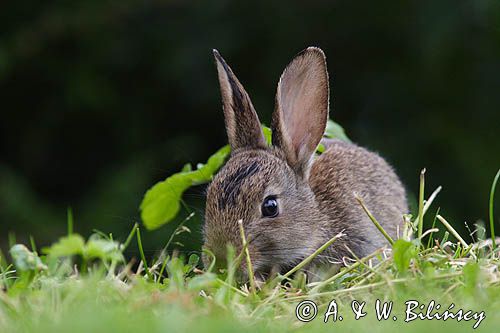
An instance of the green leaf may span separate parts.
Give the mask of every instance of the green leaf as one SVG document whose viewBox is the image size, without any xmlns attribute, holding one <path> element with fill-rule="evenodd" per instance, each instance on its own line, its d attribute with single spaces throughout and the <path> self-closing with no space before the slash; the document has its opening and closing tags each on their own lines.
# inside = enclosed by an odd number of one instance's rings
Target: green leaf
<svg viewBox="0 0 500 333">
<path fill-rule="evenodd" d="M 189 257 L 188 261 L 188 265 L 192 267 L 195 267 L 199 262 L 200 257 L 196 254 L 191 254 Z"/>
<path fill-rule="evenodd" d="M 119 243 L 108 239 L 104 239 L 94 238 L 91 237 L 85 246 L 84 251 L 84 258 L 89 259 L 98 258 L 104 261 L 115 261 L 124 262 L 124 258 L 119 248 Z"/>
<path fill-rule="evenodd" d="M 271 145 L 272 143 L 272 132 L 270 128 L 262 124 L 263 133 L 265 138 L 268 145 Z"/>
<path fill-rule="evenodd" d="M 9 251 L 13 259 L 15 267 L 20 271 L 40 271 L 48 268 L 44 265 L 41 260 L 36 253 L 31 252 L 27 247 L 21 244 L 15 244 Z"/>
<path fill-rule="evenodd" d="M 338 124 L 335 122 L 329 119 L 327 123 L 325 134 L 326 137 L 331 138 L 339 139 L 347 142 L 351 142 L 350 140 L 345 133 L 344 129 Z"/>
<path fill-rule="evenodd" d="M 188 163 L 184 165 L 181 171 L 182 172 L 188 172 L 192 171 L 192 167 L 190 163 Z"/>
<path fill-rule="evenodd" d="M 393 256 L 396 267 L 399 272 L 402 273 L 407 272 L 411 259 L 416 257 L 417 253 L 417 247 L 414 243 L 407 241 L 403 239 L 398 239 L 393 246 Z"/>
<path fill-rule="evenodd" d="M 479 264 L 474 262 L 469 262 L 464 266 L 463 270 L 464 280 L 466 291 L 472 294 L 478 289 L 478 285 L 480 281 L 480 274 L 481 272 Z"/>
<path fill-rule="evenodd" d="M 344 129 L 338 124 L 332 120 L 328 118 L 326 129 L 324 135 L 325 137 L 329 138 L 342 140 L 347 142 L 351 142 L 345 133 Z M 270 128 L 264 125 L 262 125 L 264 135 L 268 145 L 271 145 L 272 137 L 272 132 Z M 316 150 L 321 154 L 325 149 L 325 148 L 321 143 Z"/>
<path fill-rule="evenodd" d="M 171 176 L 165 180 L 154 185 L 151 189 L 147 191 L 140 206 L 142 220 L 147 229 L 156 229 L 175 218 L 180 208 L 180 203 L 182 195 L 189 187 L 205 183 L 211 180 L 213 176 L 222 165 L 226 159 L 230 152 L 230 147 L 226 145 L 209 158 L 206 164 L 199 164 L 197 170 L 191 171 L 185 166 L 182 171 Z"/>
<path fill-rule="evenodd" d="M 189 289 L 187 290 L 197 291 L 201 291 L 199 290 L 215 287 L 219 284 L 217 277 L 217 275 L 213 273 L 207 272 L 207 273 L 197 276 L 189 280 L 187 288 Z"/>
<path fill-rule="evenodd" d="M 72 234 L 61 238 L 59 241 L 48 248 L 44 248 L 43 252 L 51 256 L 58 257 L 78 255 L 84 255 L 85 245 L 84 239 L 80 235 L 76 234 Z"/>
<path fill-rule="evenodd" d="M 317 148 L 316 151 L 316 152 L 320 154 L 324 152 L 326 149 L 324 145 L 320 143 Z"/>
<path fill-rule="evenodd" d="M 59 241 L 48 248 L 43 249 L 44 253 L 54 257 L 61 257 L 80 256 L 86 260 L 93 259 L 99 259 L 103 261 L 118 261 L 123 262 L 124 258 L 120 249 L 120 244 L 117 242 L 110 239 L 101 238 L 101 235 L 97 234 L 93 234 L 86 243 L 80 234 L 72 234 L 61 238 Z"/>
</svg>

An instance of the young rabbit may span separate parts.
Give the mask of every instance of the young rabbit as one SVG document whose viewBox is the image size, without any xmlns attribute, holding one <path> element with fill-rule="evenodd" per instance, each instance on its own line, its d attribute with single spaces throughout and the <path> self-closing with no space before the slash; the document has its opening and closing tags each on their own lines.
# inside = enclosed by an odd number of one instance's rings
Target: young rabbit
<svg viewBox="0 0 500 333">
<path fill-rule="evenodd" d="M 272 119 L 272 147 L 266 144 L 261 125 L 248 94 L 219 53 L 214 50 L 222 98 L 227 136 L 232 150 L 231 157 L 214 178 L 207 190 L 206 210 L 204 230 L 204 247 L 213 252 L 219 262 L 225 260 L 227 244 L 231 244 L 239 252 L 242 248 L 238 221 L 242 220 L 253 268 L 258 277 L 265 278 L 271 272 L 286 272 L 312 253 L 331 238 L 341 232 L 345 234 L 312 262 L 315 267 L 342 263 L 344 257 L 353 257 L 350 251 L 361 258 L 388 243 L 372 223 L 355 198 L 355 193 L 361 197 L 366 205 L 388 233 L 394 237 L 408 210 L 404 188 L 393 170 L 380 156 L 356 145 L 338 140 L 323 140 L 326 150 L 317 157 L 315 151 L 323 136 L 329 112 L 329 86 L 325 55 L 320 48 L 309 47 L 297 55 L 285 69 L 278 83 L 275 109 Z M 243 259 L 242 270 L 246 270 Z"/>
</svg>

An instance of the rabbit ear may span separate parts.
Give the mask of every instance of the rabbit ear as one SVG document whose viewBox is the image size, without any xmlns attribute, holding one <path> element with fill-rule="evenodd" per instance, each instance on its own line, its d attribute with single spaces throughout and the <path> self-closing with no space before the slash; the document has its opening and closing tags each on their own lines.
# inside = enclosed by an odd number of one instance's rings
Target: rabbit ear
<svg viewBox="0 0 500 333">
<path fill-rule="evenodd" d="M 309 47 L 297 55 L 286 68 L 282 74 L 278 85 L 276 97 L 276 105 L 271 124 L 273 145 L 283 151 L 289 165 L 298 173 L 306 177 L 309 166 L 309 162 L 317 147 L 324 133 L 328 116 L 329 91 L 326 61 L 323 51 L 315 47 Z"/>
<path fill-rule="evenodd" d="M 226 63 L 217 50 L 213 50 L 216 61 L 224 112 L 227 136 L 232 150 L 245 147 L 254 148 L 266 148 L 267 146 L 258 117 L 247 93 L 230 68 Z"/>
</svg>

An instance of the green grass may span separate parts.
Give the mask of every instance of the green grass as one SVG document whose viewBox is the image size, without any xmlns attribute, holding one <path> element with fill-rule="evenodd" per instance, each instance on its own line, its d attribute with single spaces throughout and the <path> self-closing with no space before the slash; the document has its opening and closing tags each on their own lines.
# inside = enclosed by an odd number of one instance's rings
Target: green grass
<svg viewBox="0 0 500 333">
<path fill-rule="evenodd" d="M 104 233 L 96 233 L 86 240 L 72 231 L 73 222 L 72 213 L 68 210 L 68 234 L 39 254 L 33 239 L 29 247 L 14 245 L 8 262 L 5 256 L 0 257 L 0 332 L 240 332 L 316 332 L 349 331 L 394 332 L 404 329 L 409 332 L 438 331 L 469 332 L 477 321 L 437 320 L 415 320 L 405 324 L 405 302 L 412 299 L 427 305 L 432 299 L 441 305 L 440 314 L 453 302 L 455 311 L 460 308 L 486 314 L 476 331 L 497 332 L 500 324 L 500 288 L 499 253 L 479 229 L 473 233 L 473 243 L 467 243 L 443 216 L 425 216 L 440 189 L 434 192 L 426 202 L 423 198 L 423 173 L 418 215 L 414 218 L 405 216 L 406 225 L 399 238 L 366 258 L 358 258 L 336 272 L 308 282 L 301 270 L 311 259 L 344 234 L 335 237 L 291 271 L 259 285 L 250 272 L 249 285 L 239 285 L 234 278 L 238 262 L 251 260 L 244 248 L 241 254 L 229 251 L 227 270 L 214 271 L 214 265 L 202 271 L 197 254 L 184 258 L 163 250 L 154 258 L 145 257 L 139 226 L 134 225 L 128 238 L 122 244 Z M 303 300 L 312 300 L 318 305 L 318 315 L 313 321 L 305 323 L 296 319 L 296 306 Z M 385 302 L 392 301 L 394 307 L 388 320 L 376 320 L 375 303 L 377 299 Z M 135 241 L 142 257 L 139 263 L 127 262 L 122 254 Z M 323 316 L 332 300 L 338 304 L 338 314 L 344 319 L 325 323 Z M 351 306 L 355 300 L 360 303 L 365 302 L 366 317 L 355 320 Z M 430 230 L 423 230 L 424 217 L 435 222 Z M 374 227 L 385 233 L 379 223 L 373 217 Z M 186 228 L 183 222 L 174 235 Z M 439 238 L 436 229 L 447 232 Z M 359 200 L 368 215 L 370 210 Z M 241 239 L 246 242 L 244 232 Z"/>
</svg>

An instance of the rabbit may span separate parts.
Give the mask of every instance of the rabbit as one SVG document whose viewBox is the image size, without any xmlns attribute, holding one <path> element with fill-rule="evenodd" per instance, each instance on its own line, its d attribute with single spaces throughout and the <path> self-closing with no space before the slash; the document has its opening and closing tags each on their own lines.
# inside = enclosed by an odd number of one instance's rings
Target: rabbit
<svg viewBox="0 0 500 333">
<path fill-rule="evenodd" d="M 398 228 L 403 225 L 403 214 L 408 212 L 405 190 L 394 170 L 382 157 L 355 144 L 333 139 L 323 139 L 329 112 L 329 81 L 325 55 L 319 47 L 309 47 L 296 55 L 283 72 L 278 84 L 271 124 L 272 146 L 266 143 L 261 124 L 248 94 L 220 54 L 214 50 L 222 100 L 226 131 L 231 151 L 229 159 L 213 178 L 206 191 L 205 221 L 203 227 L 204 247 L 211 252 L 219 263 L 225 263 L 228 243 L 241 252 L 242 244 L 238 221 L 241 220 L 248 243 L 248 250 L 255 276 L 264 279 L 272 273 L 283 273 L 292 268 L 337 234 L 345 234 L 311 262 L 311 267 L 341 266 L 346 257 L 363 257 L 388 243 L 369 218 L 355 198 L 357 194 L 391 237 L 396 237 Z M 319 142 L 325 144 L 325 151 L 320 155 L 315 155 Z M 240 270 L 248 273 L 244 259 Z M 209 259 L 206 255 L 203 262 L 208 263 Z"/>
</svg>

